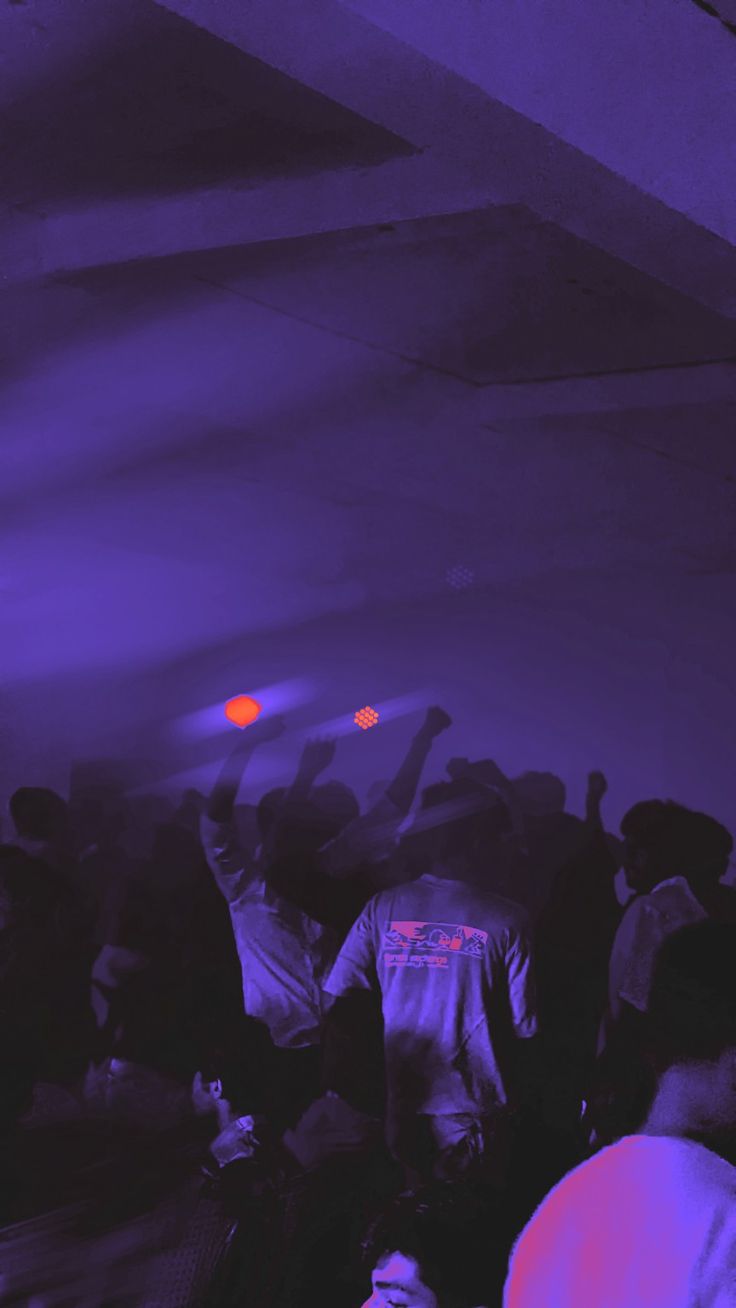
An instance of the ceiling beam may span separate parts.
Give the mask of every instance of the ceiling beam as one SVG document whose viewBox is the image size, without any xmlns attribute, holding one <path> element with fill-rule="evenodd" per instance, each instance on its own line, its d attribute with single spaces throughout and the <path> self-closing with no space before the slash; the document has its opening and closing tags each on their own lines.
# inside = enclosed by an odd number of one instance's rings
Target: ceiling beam
<svg viewBox="0 0 736 1308">
<path fill-rule="evenodd" d="M 728 317 L 736 317 L 736 251 L 729 242 L 634 183 L 571 143 L 572 137 L 546 128 L 537 113 L 527 117 L 509 97 L 496 98 L 492 78 L 481 79 L 472 63 L 472 32 L 477 30 L 476 65 L 497 68 L 490 15 L 481 15 L 474 0 L 459 0 L 463 14 L 465 60 L 461 59 L 449 34 L 440 42 L 433 31 L 445 21 L 455 29 L 460 14 L 450 6 L 435 24 L 424 0 L 414 0 L 399 7 L 380 0 L 265 0 L 155 0 L 159 4 L 421 148 L 444 160 L 450 174 L 460 167 L 469 179 L 469 195 L 457 210 L 475 208 L 475 195 L 491 194 L 490 203 L 524 204 L 544 218 Z M 502 23 L 507 55 L 525 50 L 523 32 L 513 32 L 515 8 L 506 6 Z M 693 47 L 702 61 L 723 52 L 712 49 L 713 34 L 696 21 Z M 596 110 L 612 105 L 611 69 L 603 65 L 594 83 L 599 95 Z M 436 206 L 427 207 L 426 216 L 449 211 L 439 191 Z M 619 43 L 627 38 L 626 16 L 618 13 Z M 630 152 L 633 167 L 642 138 L 639 132 Z M 577 31 L 580 15 L 573 2 L 572 27 Z M 561 96 L 574 93 L 567 83 L 558 88 Z M 569 22 L 559 39 L 572 40 Z M 518 67 L 518 57 L 501 63 Z M 643 40 L 651 35 L 648 28 L 639 34 Z"/>
<path fill-rule="evenodd" d="M 518 204 L 727 317 L 736 317 L 736 249 L 644 193 L 594 160 L 395 38 L 330 0 L 304 5 L 296 0 L 243 0 L 230 4 L 208 0 L 171 0 L 164 6 L 406 139 L 422 153 L 369 168 L 349 169 L 302 178 L 285 178 L 250 188 L 229 186 L 161 198 L 137 197 L 88 205 L 79 209 L 13 216 L 0 256 L 0 278 L 10 283 L 96 266 L 297 237 L 473 210 L 496 204 Z"/>
<path fill-rule="evenodd" d="M 723 401 L 736 402 L 736 359 L 727 361 L 648 369 L 591 376 L 548 379 L 485 386 L 464 401 L 464 411 L 477 422 L 491 426 L 496 422 L 591 413 L 614 413 L 637 409 L 659 409 L 670 406 L 694 406 Z"/>
</svg>

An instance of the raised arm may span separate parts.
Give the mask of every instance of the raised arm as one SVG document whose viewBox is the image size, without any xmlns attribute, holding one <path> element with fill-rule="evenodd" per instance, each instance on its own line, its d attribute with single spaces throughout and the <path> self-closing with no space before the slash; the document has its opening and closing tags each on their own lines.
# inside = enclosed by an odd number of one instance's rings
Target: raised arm
<svg viewBox="0 0 736 1308">
<path fill-rule="evenodd" d="M 435 739 L 452 725 L 452 720 L 446 712 L 439 707 L 430 707 L 427 712 L 424 722 L 412 740 L 406 755 L 384 795 L 403 817 L 408 814 L 415 798 L 423 770 Z"/>
<path fill-rule="evenodd" d="M 356 818 L 323 852 L 322 867 L 332 877 L 347 876 L 363 859 L 373 859 L 389 848 L 401 821 L 409 812 L 417 791 L 423 770 L 435 739 L 452 725 L 452 720 L 445 711 L 434 706 L 427 711 L 424 722 L 411 741 L 408 751 L 384 794 L 367 813 Z"/>
<path fill-rule="evenodd" d="M 308 799 L 316 780 L 333 762 L 336 750 L 335 739 L 323 737 L 316 737 L 306 741 L 304 746 L 295 778 L 284 799 L 285 806 L 296 804 Z"/>
<path fill-rule="evenodd" d="M 234 821 L 234 806 L 244 774 L 255 750 L 261 745 L 277 739 L 286 728 L 281 717 L 262 719 L 243 730 L 230 754 L 223 765 L 212 791 L 202 818 L 200 831 L 203 848 L 218 887 L 230 903 L 241 895 L 255 872 L 252 861 L 240 845 Z"/>
<path fill-rule="evenodd" d="M 592 771 L 588 777 L 585 808 L 586 816 L 586 824 L 591 832 L 604 833 L 604 826 L 601 813 L 601 802 L 607 792 L 608 784 L 604 774 L 599 771 Z"/>
</svg>

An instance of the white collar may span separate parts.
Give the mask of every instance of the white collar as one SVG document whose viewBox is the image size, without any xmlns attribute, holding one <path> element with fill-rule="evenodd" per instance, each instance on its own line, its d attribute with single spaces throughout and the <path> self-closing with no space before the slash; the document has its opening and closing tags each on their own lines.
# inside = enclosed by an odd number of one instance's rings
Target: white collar
<svg viewBox="0 0 736 1308">
<path fill-rule="evenodd" d="M 678 875 L 662 881 L 658 883 L 649 893 L 654 894 L 660 890 L 667 887 L 676 886 L 680 888 L 684 888 L 692 898 L 692 892 L 688 882 L 683 876 Z"/>
</svg>

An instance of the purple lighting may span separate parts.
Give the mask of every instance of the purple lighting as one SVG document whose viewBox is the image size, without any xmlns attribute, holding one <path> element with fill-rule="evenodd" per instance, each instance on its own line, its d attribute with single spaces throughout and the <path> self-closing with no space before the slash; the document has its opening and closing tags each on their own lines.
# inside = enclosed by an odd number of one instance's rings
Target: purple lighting
<svg viewBox="0 0 736 1308">
<path fill-rule="evenodd" d="M 500 1308 L 508 1275 L 507 1308 L 736 1308 L 736 680 L 736 150 L 736 0 L 484 3 L 479 0 L 108 0 L 0 1 L 0 777 L 0 1304 L 142 1303 Z"/>
</svg>

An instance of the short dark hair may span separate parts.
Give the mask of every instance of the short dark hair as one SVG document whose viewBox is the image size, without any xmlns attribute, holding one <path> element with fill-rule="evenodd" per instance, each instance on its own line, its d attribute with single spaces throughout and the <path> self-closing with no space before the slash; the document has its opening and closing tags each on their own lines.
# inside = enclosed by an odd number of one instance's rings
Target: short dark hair
<svg viewBox="0 0 736 1308">
<path fill-rule="evenodd" d="M 673 812 L 681 811 L 681 806 L 669 800 L 653 799 L 638 802 L 627 811 L 621 821 L 620 828 L 623 837 L 634 844 L 646 847 L 654 839 Z"/>
<path fill-rule="evenodd" d="M 416 1261 L 423 1282 L 434 1292 L 443 1308 L 470 1308 L 493 1299 L 498 1295 L 503 1274 L 502 1240 L 493 1238 L 495 1215 L 487 1197 L 481 1198 L 474 1189 L 461 1184 L 441 1183 L 419 1192 L 406 1194 L 393 1201 L 371 1225 L 362 1243 L 363 1269 L 370 1273 L 395 1251 Z"/>
<path fill-rule="evenodd" d="M 336 837 L 348 824 L 360 815 L 360 806 L 352 790 L 342 782 L 332 781 L 313 788 L 309 796 L 300 803 L 285 805 L 287 791 L 282 788 L 271 790 L 264 795 L 258 804 L 257 817 L 259 831 L 262 841 L 271 834 L 275 826 L 280 825 L 280 834 L 287 843 L 294 842 L 316 850 Z"/>
<path fill-rule="evenodd" d="M 657 1070 L 660 1074 L 674 1064 L 717 1061 L 728 1048 L 736 1048 L 736 924 L 712 921 L 705 921 L 678 931 L 665 941 L 658 954 L 650 994 L 648 1017 Z"/>
<path fill-rule="evenodd" d="M 552 772 L 528 771 L 514 779 L 512 784 L 519 800 L 523 799 L 526 807 L 531 803 L 532 809 L 530 815 L 535 811 L 543 813 L 555 813 L 564 811 L 567 798 L 567 792 L 564 782 Z"/>
<path fill-rule="evenodd" d="M 427 787 L 423 792 L 419 819 L 416 824 L 416 831 L 423 844 L 427 842 L 438 857 L 465 852 L 475 839 L 482 835 L 490 842 L 511 831 L 511 816 L 505 800 L 499 791 L 472 778 L 463 777 L 447 782 L 443 781 Z M 433 809 L 446 809 L 446 817 L 435 826 L 421 815 L 429 815 Z"/>
<path fill-rule="evenodd" d="M 677 850 L 673 860 L 676 868 L 685 876 L 700 877 L 718 880 L 725 871 L 733 850 L 733 838 L 729 830 L 714 818 L 703 812 L 684 810 L 676 822 Z"/>
<path fill-rule="evenodd" d="M 690 877 L 709 872 L 719 864 L 727 863 L 733 849 L 733 839 L 730 832 L 715 819 L 704 813 L 691 810 L 671 800 L 651 800 L 636 804 L 626 813 L 621 823 L 621 833 L 629 843 L 645 853 L 653 871 L 661 875 Z"/>
<path fill-rule="evenodd" d="M 41 841 L 47 841 L 52 839 L 65 829 L 68 819 L 68 809 L 64 800 L 51 789 L 37 787 L 22 787 L 15 791 L 10 800 L 9 809 L 16 830 L 23 838 Z"/>
<path fill-rule="evenodd" d="M 337 828 L 342 829 L 360 816 L 360 805 L 354 792 L 346 783 L 333 779 L 318 786 L 312 792 L 312 798 L 319 809 Z"/>
<path fill-rule="evenodd" d="M 620 830 L 627 843 L 647 855 L 647 861 L 653 872 L 659 875 L 676 875 L 680 852 L 679 844 L 683 818 L 687 811 L 683 806 L 671 800 L 655 800 L 641 801 L 628 810 L 621 822 Z"/>
</svg>

